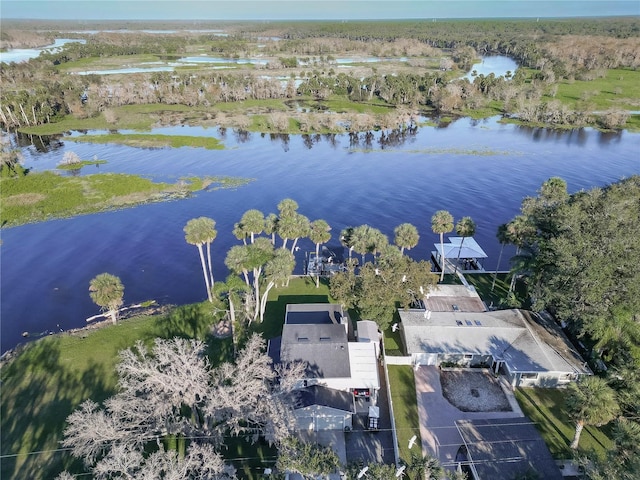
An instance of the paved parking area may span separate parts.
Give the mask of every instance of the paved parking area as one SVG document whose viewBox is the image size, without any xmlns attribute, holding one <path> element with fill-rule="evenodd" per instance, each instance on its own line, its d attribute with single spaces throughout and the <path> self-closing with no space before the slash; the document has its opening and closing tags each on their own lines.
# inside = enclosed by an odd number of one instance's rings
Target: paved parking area
<svg viewBox="0 0 640 480">
<path fill-rule="evenodd" d="M 444 398 L 441 385 L 439 368 L 434 366 L 421 366 L 415 372 L 416 391 L 423 453 L 436 457 L 445 466 L 450 466 L 454 463 L 457 452 L 463 441 L 455 422 L 464 419 L 471 420 L 505 418 L 518 418 L 523 416 L 514 398 L 508 399 L 514 410 L 509 412 L 502 411 L 490 412 L 464 412 L 455 407 Z"/>
<path fill-rule="evenodd" d="M 380 409 L 379 430 L 374 432 L 366 429 L 366 414 L 362 413 L 354 416 L 353 421 L 353 431 L 345 433 L 347 462 L 380 463 L 394 463 L 395 460 L 389 408 L 389 402 L 387 392 L 387 387 L 383 367 L 379 364 L 379 375 L 381 384 L 377 402 L 377 405 Z"/>
</svg>

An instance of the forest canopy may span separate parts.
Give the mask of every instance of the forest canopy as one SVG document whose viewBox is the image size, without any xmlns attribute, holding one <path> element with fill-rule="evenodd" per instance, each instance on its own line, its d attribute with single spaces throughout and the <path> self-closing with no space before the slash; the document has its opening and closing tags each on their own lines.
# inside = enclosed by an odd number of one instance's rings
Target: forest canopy
<svg viewBox="0 0 640 480">
<path fill-rule="evenodd" d="M 594 341 L 594 349 L 607 361 L 617 366 L 640 368 L 640 232 L 640 176 L 636 175 L 603 188 L 597 188 L 568 195 L 566 182 L 558 178 L 552 178 L 543 184 L 536 197 L 525 198 L 521 207 L 522 215 L 512 221 L 521 234 L 511 241 L 520 247 L 520 254 L 514 258 L 514 267 L 526 280 L 535 309 L 546 308 L 569 327 L 578 336 Z"/>
</svg>

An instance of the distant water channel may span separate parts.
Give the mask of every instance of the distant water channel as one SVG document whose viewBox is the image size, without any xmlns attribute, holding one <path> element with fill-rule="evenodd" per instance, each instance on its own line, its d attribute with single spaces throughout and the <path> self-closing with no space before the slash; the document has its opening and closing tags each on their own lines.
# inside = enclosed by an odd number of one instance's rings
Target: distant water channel
<svg viewBox="0 0 640 480">
<path fill-rule="evenodd" d="M 180 304 L 205 300 L 197 249 L 184 241 L 183 227 L 190 218 L 207 215 L 217 221 L 218 236 L 213 245 L 216 278 L 225 278 L 224 255 L 237 241 L 230 232 L 245 210 L 256 208 L 266 213 L 276 212 L 278 202 L 287 197 L 298 201 L 301 212 L 312 220 L 323 218 L 333 227 L 330 245 L 337 246 L 340 229 L 367 223 L 382 230 L 393 242 L 393 228 L 406 221 L 418 226 L 421 242 L 408 253 L 416 259 L 428 259 L 438 239 L 429 226 L 432 214 L 439 209 L 449 210 L 457 220 L 468 214 L 477 224 L 476 239 L 489 255 L 484 268 L 495 269 L 500 247 L 496 237 L 497 227 L 518 213 L 523 196 L 535 195 L 542 182 L 555 175 L 566 179 L 570 192 L 601 186 L 640 172 L 640 135 L 626 132 L 605 134 L 589 129 L 562 131 L 502 125 L 494 118 L 482 121 L 459 119 L 445 128 L 421 127 L 414 133 L 377 132 L 370 135 L 289 136 L 245 134 L 194 127 L 171 127 L 156 129 L 154 133 L 214 136 L 227 147 L 220 151 L 191 148 L 140 149 L 117 145 L 100 145 L 25 136 L 18 138 L 25 157 L 25 166 L 37 171 L 53 169 L 68 150 L 83 158 L 102 158 L 109 163 L 83 168 L 82 175 L 100 172 L 126 172 L 164 181 L 175 181 L 184 176 L 225 175 L 255 178 L 251 184 L 235 189 L 198 193 L 193 198 L 6 229 L 2 229 L 1 320 L 2 353 L 22 341 L 21 332 L 41 333 L 85 326 L 85 319 L 99 312 L 88 296 L 90 278 L 105 271 L 120 277 L 125 285 L 125 304 L 154 299 L 162 303 Z M 306 240 L 297 254 L 296 272 L 302 273 L 304 252 L 314 247 Z M 500 269 L 508 269 L 507 259 L 514 251 L 506 249 Z"/>
<path fill-rule="evenodd" d="M 82 39 L 55 39 L 54 44 L 39 48 L 21 49 L 10 49 L 5 52 L 0 52 L 0 62 L 9 63 L 14 62 L 16 63 L 25 62 L 33 58 L 37 58 L 43 51 L 55 51 L 61 49 L 66 44 L 75 42 L 86 43 L 86 40 Z"/>
</svg>

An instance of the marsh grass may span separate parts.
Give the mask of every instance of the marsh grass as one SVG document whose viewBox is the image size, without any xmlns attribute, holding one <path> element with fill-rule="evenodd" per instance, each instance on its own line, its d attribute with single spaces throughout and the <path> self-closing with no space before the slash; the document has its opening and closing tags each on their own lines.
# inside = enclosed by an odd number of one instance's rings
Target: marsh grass
<svg viewBox="0 0 640 480">
<path fill-rule="evenodd" d="M 105 164 L 108 162 L 105 160 L 85 160 L 80 162 L 70 163 L 65 163 L 57 165 L 56 169 L 63 170 L 79 170 L 83 168 L 81 167 L 92 165 L 98 165 Z"/>
<path fill-rule="evenodd" d="M 104 144 L 113 143 L 120 144 L 140 148 L 164 148 L 169 147 L 173 148 L 190 147 L 212 149 L 219 150 L 225 148 L 218 139 L 211 137 L 185 136 L 153 134 L 131 134 L 109 133 L 111 134 L 91 135 L 85 135 L 65 138 L 69 141 Z"/>
<path fill-rule="evenodd" d="M 151 180 L 134 175 L 110 173 L 72 177 L 60 175 L 46 171 L 33 173 L 18 177 L 4 178 L 0 179 L 0 199 L 2 203 L 0 214 L 0 223 L 4 226 L 11 226 L 104 211 L 133 206 L 145 203 L 185 197 L 191 192 L 203 189 L 234 188 L 245 184 L 252 180 L 230 177 L 211 177 L 184 179 L 174 184 L 164 183 L 156 183 Z"/>
</svg>

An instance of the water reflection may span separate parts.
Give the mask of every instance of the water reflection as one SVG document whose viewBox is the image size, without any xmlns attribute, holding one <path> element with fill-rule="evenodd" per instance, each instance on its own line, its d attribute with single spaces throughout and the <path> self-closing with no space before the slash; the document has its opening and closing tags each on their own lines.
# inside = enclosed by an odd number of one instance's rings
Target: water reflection
<svg viewBox="0 0 640 480">
<path fill-rule="evenodd" d="M 35 135 L 18 132 L 14 135 L 16 146 L 20 148 L 32 148 L 39 153 L 47 153 L 62 149 L 65 143 L 61 139 L 63 135 Z"/>
<path fill-rule="evenodd" d="M 517 63 L 512 59 L 507 56 L 492 56 L 482 57 L 481 62 L 472 65 L 470 72 L 464 77 L 469 79 L 472 83 L 476 76 L 482 75 L 487 76 L 493 73 L 496 77 L 503 76 L 511 76 L 514 74 L 518 67 Z"/>
<path fill-rule="evenodd" d="M 461 118 L 441 129 L 429 127 L 341 134 L 261 135 L 241 129 L 178 126 L 155 129 L 151 132 L 223 138 L 226 149 L 214 151 L 203 149 L 139 149 L 122 145 L 61 142 L 59 137 L 18 136 L 25 157 L 24 166 L 35 171 L 54 170 L 66 151 L 72 150 L 82 159 L 97 157 L 108 162 L 96 168 L 84 167 L 79 175 L 97 171 L 132 174 L 172 182 L 185 175 L 203 176 L 214 174 L 256 178 L 255 182 L 241 188 L 197 194 L 188 199 L 3 229 L 0 317 L 3 351 L 22 341 L 21 332 L 82 326 L 98 310 L 86 292 L 89 279 L 105 270 L 120 277 L 126 286 L 126 303 L 155 299 L 162 303 L 186 303 L 203 300 L 200 267 L 194 249 L 185 242 L 182 227 L 191 217 L 208 216 L 215 219 L 218 232 L 214 270 L 221 279 L 225 277 L 224 252 L 239 242 L 231 233 L 242 214 L 251 207 L 270 213 L 284 197 L 297 200 L 301 212 L 311 218 L 325 218 L 334 233 L 349 225 L 371 224 L 391 238 L 395 227 L 406 220 L 415 224 L 421 233 L 420 243 L 409 253 L 414 259 L 428 259 L 438 237 L 432 233 L 428 219 L 439 209 L 448 209 L 456 219 L 470 215 L 478 226 L 476 239 L 489 256 L 484 268 L 494 269 L 500 249 L 495 233 L 498 226 L 517 215 L 523 197 L 534 195 L 542 182 L 553 176 L 565 178 L 571 192 L 601 186 L 639 172 L 636 152 L 640 151 L 640 135 L 627 132 L 602 134 L 592 129 L 548 130 L 501 124 L 498 116 L 480 123 Z M 305 251 L 316 248 L 310 241 L 301 240 L 297 271 L 301 271 Z M 505 251 L 499 268 L 508 269 L 511 252 Z M 34 298 L 44 299 L 37 309 L 30 308 Z"/>
<path fill-rule="evenodd" d="M 598 143 L 601 145 L 607 145 L 611 144 L 618 143 L 622 140 L 623 132 L 621 131 L 610 131 L 606 132 L 598 132 Z"/>
</svg>

